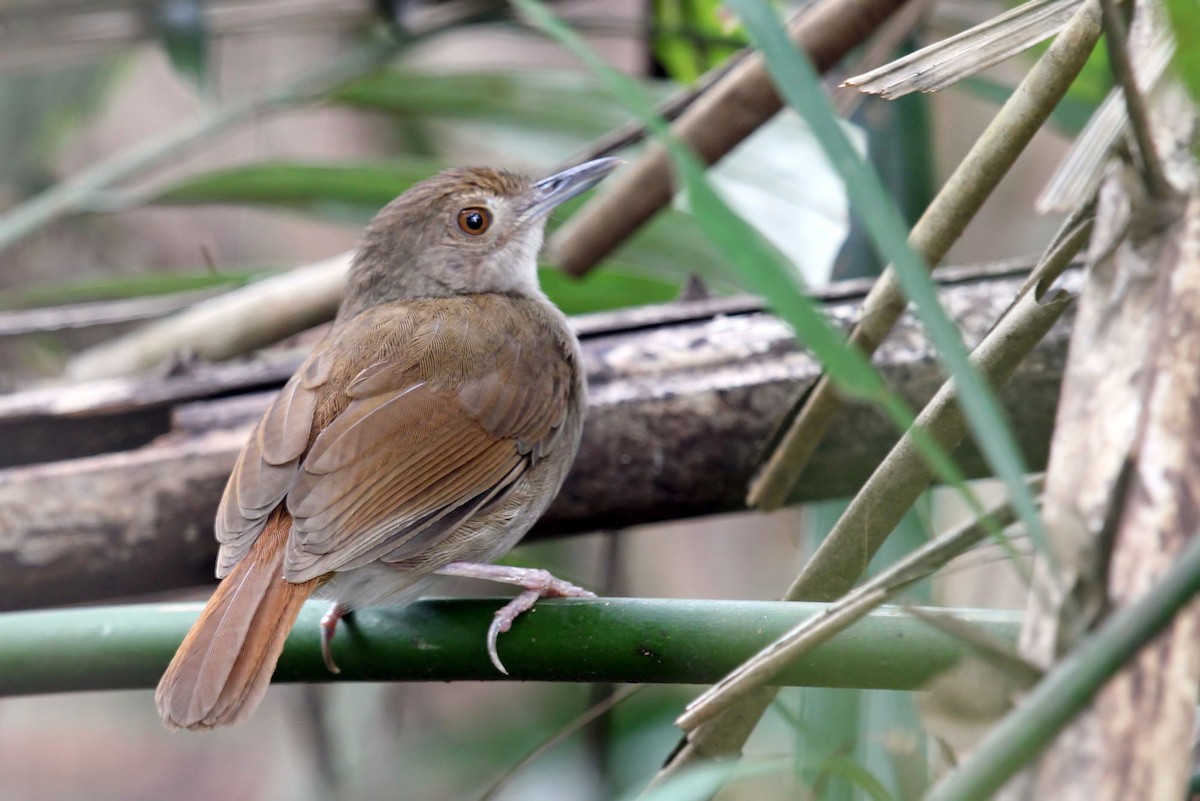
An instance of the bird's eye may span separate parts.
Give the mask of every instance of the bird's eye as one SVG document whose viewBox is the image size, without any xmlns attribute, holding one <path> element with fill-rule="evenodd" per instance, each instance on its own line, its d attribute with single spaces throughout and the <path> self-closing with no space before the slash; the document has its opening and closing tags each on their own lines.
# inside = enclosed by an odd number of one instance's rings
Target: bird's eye
<svg viewBox="0 0 1200 801">
<path fill-rule="evenodd" d="M 461 231 L 469 235 L 477 236 L 486 232 L 490 226 L 492 221 L 491 213 L 486 208 L 478 207 L 470 207 L 461 210 L 458 214 L 457 223 Z"/>
</svg>

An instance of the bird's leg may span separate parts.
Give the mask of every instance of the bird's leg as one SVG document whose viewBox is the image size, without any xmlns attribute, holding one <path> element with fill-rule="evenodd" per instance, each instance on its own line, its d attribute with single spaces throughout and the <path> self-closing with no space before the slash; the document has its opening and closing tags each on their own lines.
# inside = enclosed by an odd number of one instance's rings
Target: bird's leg
<svg viewBox="0 0 1200 801">
<path fill-rule="evenodd" d="M 331 642 L 336 632 L 339 621 L 351 611 L 350 606 L 334 601 L 320 621 L 321 635 L 321 650 L 325 665 L 330 672 L 336 674 L 340 673 L 340 669 L 333 660 L 331 652 Z"/>
<path fill-rule="evenodd" d="M 525 590 L 496 612 L 487 634 L 487 650 L 492 663 L 502 674 L 509 675 L 498 656 L 497 641 L 499 634 L 508 631 L 518 616 L 531 609 L 540 598 L 553 597 L 572 597 L 595 598 L 594 593 L 557 578 L 546 570 L 467 562 L 457 562 L 446 565 L 435 572 L 443 575 L 481 579 L 517 585 Z"/>
</svg>

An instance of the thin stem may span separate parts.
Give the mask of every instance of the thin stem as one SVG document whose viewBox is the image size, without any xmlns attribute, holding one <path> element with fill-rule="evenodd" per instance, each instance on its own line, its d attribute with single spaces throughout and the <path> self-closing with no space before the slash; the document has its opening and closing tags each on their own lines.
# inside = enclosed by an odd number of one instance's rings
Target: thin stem
<svg viewBox="0 0 1200 801">
<path fill-rule="evenodd" d="M 587 726 L 642 689 L 647 685 L 627 685 L 609 694 L 591 706 L 581 714 L 548 737 L 530 752 L 503 772 L 479 798 L 478 801 L 491 801 L 510 783 L 512 779 L 534 762 L 577 732 Z"/>
<path fill-rule="evenodd" d="M 1143 179 L 1150 195 L 1157 200 L 1166 201 L 1175 198 L 1178 194 L 1167 179 L 1154 142 L 1144 97 L 1137 83 L 1128 46 L 1128 32 L 1121 21 L 1115 0 L 1100 0 L 1102 8 L 1102 19 L 1111 68 L 1114 76 L 1122 88 L 1131 130 L 1141 158 Z"/>
</svg>

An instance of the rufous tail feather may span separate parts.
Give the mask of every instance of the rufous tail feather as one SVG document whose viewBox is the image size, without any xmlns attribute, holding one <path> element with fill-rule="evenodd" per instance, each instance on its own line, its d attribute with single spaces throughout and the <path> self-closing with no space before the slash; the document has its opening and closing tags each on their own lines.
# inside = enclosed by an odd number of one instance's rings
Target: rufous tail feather
<svg viewBox="0 0 1200 801">
<path fill-rule="evenodd" d="M 250 550 L 218 586 L 172 660 L 158 686 L 155 698 L 160 717 L 168 728 L 200 730 L 230 724 L 248 715 L 258 704 L 265 693 L 284 644 L 304 602 L 321 583 L 321 578 L 294 584 L 283 579 L 283 560 L 291 523 L 290 517 L 281 509 L 274 513 Z"/>
</svg>

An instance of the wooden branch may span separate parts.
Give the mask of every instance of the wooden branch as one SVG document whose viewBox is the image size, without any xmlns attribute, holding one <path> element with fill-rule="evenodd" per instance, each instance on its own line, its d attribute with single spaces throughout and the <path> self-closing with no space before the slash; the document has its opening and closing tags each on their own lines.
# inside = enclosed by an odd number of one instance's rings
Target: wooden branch
<svg viewBox="0 0 1200 801">
<path fill-rule="evenodd" d="M 133 594 L 194 585 L 210 580 L 214 547 L 210 530 L 216 503 L 249 426 L 298 361 L 294 353 L 250 364 L 205 367 L 187 375 L 139 381 L 120 380 L 19 395 L 0 400 L 0 438 L 25 462 L 67 459 L 0 471 L 0 608 L 12 609 Z M 535 532 L 543 535 L 585 531 L 741 509 L 744 487 L 780 413 L 819 375 L 819 365 L 795 345 L 788 329 L 751 300 L 729 299 L 681 303 L 577 319 L 592 391 L 582 450 L 565 488 Z M 831 431 L 794 497 L 795 501 L 852 495 L 898 438 L 892 426 L 874 409 L 857 408 Z M 1013 377 L 1005 397 L 1029 465 L 1044 465 L 1067 331 L 1059 324 Z M 1003 267 L 944 272 L 943 301 L 971 344 L 978 342 L 1020 288 L 1025 272 Z M 906 317 L 876 358 L 887 377 L 914 406 L 922 405 L 943 381 L 932 349 L 914 318 Z M 866 284 L 855 282 L 826 291 L 825 310 L 843 329 L 850 325 Z M 973 449 L 963 449 L 958 461 L 970 475 L 984 475 L 986 467 Z M 104 454 L 103 448 L 133 449 Z"/>
</svg>

